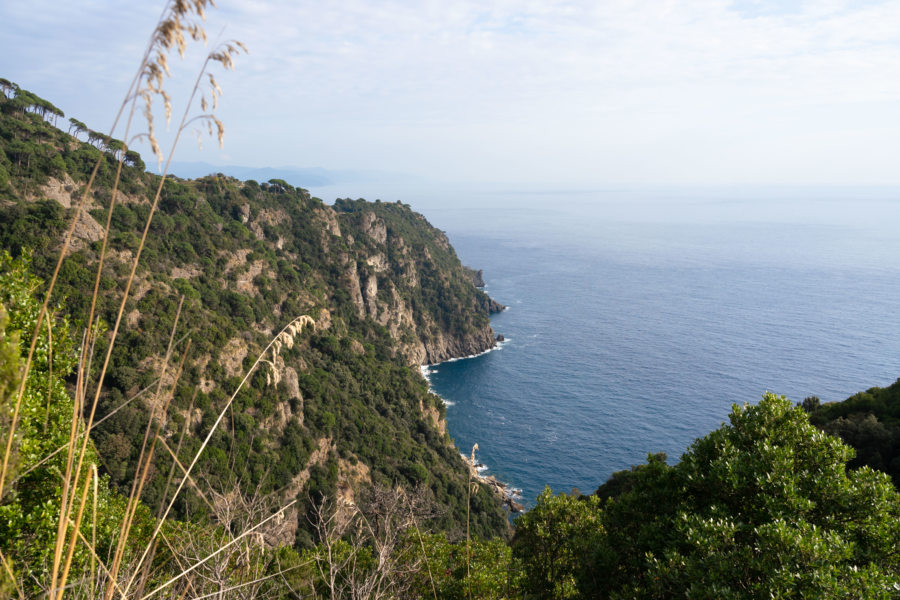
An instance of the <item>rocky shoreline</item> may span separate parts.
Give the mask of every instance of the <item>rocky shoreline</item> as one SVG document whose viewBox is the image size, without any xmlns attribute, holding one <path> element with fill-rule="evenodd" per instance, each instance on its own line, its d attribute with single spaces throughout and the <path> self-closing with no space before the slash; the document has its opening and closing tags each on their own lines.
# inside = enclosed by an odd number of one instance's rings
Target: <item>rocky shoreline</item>
<svg viewBox="0 0 900 600">
<path fill-rule="evenodd" d="M 491 475 L 483 475 L 478 471 L 485 468 L 485 464 L 479 463 L 461 452 L 461 456 L 469 469 L 472 479 L 481 482 L 492 490 L 500 499 L 503 505 L 512 513 L 520 513 L 525 511 L 525 507 L 517 500 L 521 499 L 522 490 L 515 488 Z M 494 345 L 481 353 L 461 358 L 471 358 L 495 349 L 496 345 L 505 341 L 502 335 L 498 335 Z M 425 364 L 420 366 L 423 377 L 430 383 L 427 370 L 429 365 Z"/>
<path fill-rule="evenodd" d="M 423 375 L 427 379 L 426 369 L 428 365 L 439 364 L 447 360 L 455 360 L 480 356 L 496 348 L 506 340 L 502 334 L 496 334 L 489 325 L 482 330 L 459 339 L 446 339 L 440 334 L 434 339 L 421 343 L 425 353 L 424 360 L 420 360 Z M 482 475 L 478 470 L 486 468 L 483 464 L 474 462 L 474 448 L 472 458 L 463 454 L 462 457 L 469 469 L 471 477 L 485 485 L 499 497 L 503 505 L 512 513 L 522 513 L 526 508 L 518 501 L 521 497 L 521 490 L 509 486 L 492 475 Z M 483 271 L 462 266 L 474 287 L 484 288 Z M 491 315 L 504 311 L 508 308 L 484 294 L 483 308 Z"/>
<path fill-rule="evenodd" d="M 506 508 L 512 513 L 520 513 L 525 511 L 525 506 L 516 500 L 521 497 L 521 489 L 513 488 L 506 483 L 499 480 L 493 475 L 484 476 L 479 473 L 479 468 L 484 468 L 483 463 L 473 462 L 471 458 L 464 455 L 462 457 L 470 471 L 472 478 L 488 486 L 501 500 Z"/>
</svg>

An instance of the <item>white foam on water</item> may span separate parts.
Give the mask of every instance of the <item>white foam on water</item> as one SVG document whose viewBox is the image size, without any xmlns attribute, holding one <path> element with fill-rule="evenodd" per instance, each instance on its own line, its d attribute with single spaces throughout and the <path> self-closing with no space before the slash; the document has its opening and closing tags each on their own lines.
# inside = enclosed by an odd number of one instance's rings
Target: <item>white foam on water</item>
<svg viewBox="0 0 900 600">
<path fill-rule="evenodd" d="M 431 394 L 432 394 L 440 399 L 446 407 L 450 407 L 455 405 L 455 403 L 444 398 L 438 394 L 433 391 L 429 390 Z"/>
</svg>

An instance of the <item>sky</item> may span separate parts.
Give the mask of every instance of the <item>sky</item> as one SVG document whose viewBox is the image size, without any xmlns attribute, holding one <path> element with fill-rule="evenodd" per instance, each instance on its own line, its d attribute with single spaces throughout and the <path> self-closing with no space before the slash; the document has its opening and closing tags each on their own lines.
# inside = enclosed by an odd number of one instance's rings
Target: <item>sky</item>
<svg viewBox="0 0 900 600">
<path fill-rule="evenodd" d="M 193 46 L 183 62 L 175 54 L 168 87 L 180 116 L 200 65 L 215 39 L 243 41 L 250 52 L 238 58 L 234 72 L 214 71 L 224 93 L 216 112 L 226 126 L 224 149 L 206 137 L 200 150 L 192 134 L 180 143 L 173 159 L 223 165 L 317 167 L 387 173 L 414 180 L 583 186 L 626 185 L 900 185 L 900 1 L 652 0 L 451 0 L 392 1 L 220 0 L 203 24 L 212 44 Z M 96 130 L 108 131 L 164 5 L 153 2 L 30 0 L 0 2 L 0 75 L 43 97 Z M 146 147 L 136 146 L 152 164 Z"/>
</svg>

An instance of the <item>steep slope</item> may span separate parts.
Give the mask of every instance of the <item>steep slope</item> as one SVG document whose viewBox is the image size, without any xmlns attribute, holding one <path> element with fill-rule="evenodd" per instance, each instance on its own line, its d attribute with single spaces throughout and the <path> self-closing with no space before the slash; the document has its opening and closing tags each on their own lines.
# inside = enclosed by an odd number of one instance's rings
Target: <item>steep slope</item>
<svg viewBox="0 0 900 600">
<path fill-rule="evenodd" d="M 305 314 L 315 323 L 265 355 L 265 362 L 234 401 L 225 430 L 213 437 L 197 479 L 212 488 L 299 498 L 302 506 L 273 536 L 310 543 L 306 512 L 324 496 L 351 500 L 369 485 L 416 487 L 435 501 L 440 513 L 434 525 L 450 532 L 464 530 L 469 472 L 441 425 L 444 407 L 428 390 L 415 365 L 481 352 L 495 343 L 488 314 L 502 308 L 476 288 L 444 235 L 404 204 L 341 200 L 332 207 L 279 179 L 264 183 L 212 176 L 190 181 L 166 180 L 133 283 L 104 385 L 98 416 L 109 418 L 92 433 L 112 482 L 125 490 L 130 484 L 145 425 L 156 407 L 139 395 L 159 377 L 181 296 L 183 300 L 169 374 L 187 352 L 182 376 L 163 378 L 173 397 L 168 412 L 155 417 L 179 460 L 192 454 L 256 357 L 285 325 Z M 33 251 L 33 270 L 49 278 L 67 226 L 95 160 L 103 159 L 88 209 L 76 225 L 74 250 L 62 266 L 58 288 L 74 321 L 85 326 L 119 148 L 115 141 L 90 134 L 91 145 L 59 130 L 27 106 L 0 99 L 0 246 L 16 254 Z M 144 172 L 140 157 L 128 152 L 112 223 L 99 300 L 99 314 L 111 330 L 159 177 Z M 471 497 L 473 529 L 484 536 L 504 531 L 507 523 L 498 499 L 485 488 Z M 156 477 L 146 486 L 145 501 L 157 505 L 172 458 L 160 452 Z M 194 494 L 178 506 L 182 516 L 205 510 L 202 494 Z M 98 347 L 94 364 L 100 364 L 105 347 Z"/>
</svg>

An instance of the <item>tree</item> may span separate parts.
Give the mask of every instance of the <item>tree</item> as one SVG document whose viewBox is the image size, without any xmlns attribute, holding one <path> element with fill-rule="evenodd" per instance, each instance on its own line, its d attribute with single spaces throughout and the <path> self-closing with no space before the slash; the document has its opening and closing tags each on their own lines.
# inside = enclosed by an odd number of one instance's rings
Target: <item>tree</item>
<svg viewBox="0 0 900 600">
<path fill-rule="evenodd" d="M 3 93 L 6 98 L 10 98 L 14 96 L 16 91 L 19 89 L 18 85 L 4 78 L 0 78 L 0 89 Z"/>
<path fill-rule="evenodd" d="M 846 466 L 854 450 L 811 425 L 805 412 L 782 397 L 767 394 L 757 406 L 734 407 L 729 424 L 696 441 L 675 467 L 657 466 L 639 471 L 634 489 L 607 504 L 602 521 L 604 530 L 586 572 L 597 575 L 580 579 L 581 591 L 590 596 L 647 598 L 683 596 L 709 598 L 823 597 L 889 597 L 900 589 L 900 555 L 895 551 L 900 537 L 900 497 L 887 476 L 865 467 L 848 473 Z"/>
<path fill-rule="evenodd" d="M 79 134 L 90 131 L 86 124 L 74 118 L 69 119 L 70 124 L 69 131 L 70 134 L 77 138 Z"/>
<path fill-rule="evenodd" d="M 584 558 L 593 546 L 596 537 L 602 533 L 600 506 L 602 502 L 598 496 L 553 495 L 548 486 L 538 497 L 536 507 L 516 519 L 516 534 L 512 544 L 516 558 L 522 561 L 524 569 L 524 587 L 530 593 L 543 598 L 572 598 L 577 596 L 575 575 L 580 569 Z"/>
<path fill-rule="evenodd" d="M 124 160 L 126 164 L 136 167 L 143 171 L 145 170 L 145 164 L 138 152 L 131 150 L 126 150 Z"/>
<path fill-rule="evenodd" d="M 637 482 L 640 481 L 639 471 L 646 469 L 654 463 L 666 463 L 667 457 L 666 453 L 660 452 L 661 453 L 651 454 L 647 456 L 648 465 L 640 465 L 632 466 L 630 470 L 623 470 L 614 472 L 606 482 L 597 488 L 594 494 L 602 499 L 615 498 L 633 489 Z"/>
<path fill-rule="evenodd" d="M 874 387 L 854 395 L 844 401 L 819 404 L 806 411 L 810 413 L 810 422 L 826 432 L 839 437 L 856 450 L 856 457 L 848 464 L 852 468 L 864 465 L 889 473 L 896 487 L 900 485 L 900 380 L 885 388 Z"/>
<path fill-rule="evenodd" d="M 98 149 L 103 150 L 105 147 L 105 141 L 107 137 L 106 135 L 92 130 L 88 130 L 87 133 L 88 143 L 95 145 Z"/>
<path fill-rule="evenodd" d="M 117 161 L 123 158 L 123 155 L 126 150 L 124 143 L 121 141 L 107 136 L 105 141 L 106 145 L 106 151 L 112 153 L 114 157 Z"/>
</svg>

